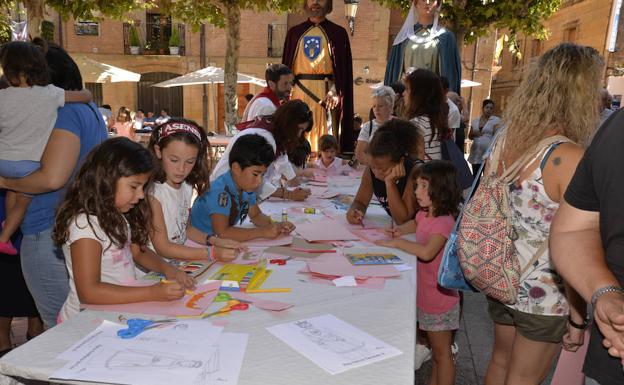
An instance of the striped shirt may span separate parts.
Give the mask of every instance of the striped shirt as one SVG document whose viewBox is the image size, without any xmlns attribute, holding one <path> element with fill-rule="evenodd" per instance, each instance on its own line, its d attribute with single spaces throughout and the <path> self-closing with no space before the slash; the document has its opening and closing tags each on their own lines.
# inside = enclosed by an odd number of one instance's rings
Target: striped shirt
<svg viewBox="0 0 624 385">
<path fill-rule="evenodd" d="M 438 160 L 442 159 L 441 149 L 441 145 L 438 133 L 432 140 L 432 132 L 428 116 L 418 116 L 410 120 L 418 127 L 420 134 L 424 137 L 425 157 L 425 162 L 432 160 Z"/>
</svg>

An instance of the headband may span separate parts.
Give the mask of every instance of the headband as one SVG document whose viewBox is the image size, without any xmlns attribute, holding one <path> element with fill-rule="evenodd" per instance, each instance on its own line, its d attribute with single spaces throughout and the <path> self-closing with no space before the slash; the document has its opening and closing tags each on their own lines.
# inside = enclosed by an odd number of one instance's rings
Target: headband
<svg viewBox="0 0 624 385">
<path fill-rule="evenodd" d="M 189 133 L 196 137 L 200 143 L 203 143 L 202 138 L 198 128 L 193 125 L 181 122 L 177 122 L 167 122 L 163 124 L 160 128 L 159 136 L 157 142 L 158 144 L 165 138 L 173 134 L 178 133 Z"/>
</svg>

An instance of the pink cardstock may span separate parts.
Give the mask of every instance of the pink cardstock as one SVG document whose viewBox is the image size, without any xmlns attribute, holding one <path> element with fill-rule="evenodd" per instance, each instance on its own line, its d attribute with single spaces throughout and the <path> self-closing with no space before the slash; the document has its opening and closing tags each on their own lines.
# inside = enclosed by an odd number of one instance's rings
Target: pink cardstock
<svg viewBox="0 0 624 385">
<path fill-rule="evenodd" d="M 240 292 L 228 292 L 232 298 L 251 302 L 254 306 L 264 310 L 277 311 L 281 311 L 289 308 L 295 305 L 278 301 L 262 299 L 253 295 L 248 294 Z"/>
<path fill-rule="evenodd" d="M 386 232 L 382 229 L 376 228 L 367 228 L 355 229 L 351 228 L 350 231 L 359 237 L 363 240 L 368 242 L 373 243 L 380 240 L 389 240 L 390 238 Z"/>
<path fill-rule="evenodd" d="M 81 308 L 105 311 L 130 313 L 149 314 L 173 316 L 196 316 L 201 314 L 212 304 L 215 297 L 221 284 L 221 281 L 215 281 L 202 285 L 198 285 L 195 289 L 193 295 L 186 295 L 182 298 L 178 300 L 162 302 L 156 301 L 142 302 L 123 304 L 100 305 L 88 304 L 81 304 Z M 198 296 L 203 293 L 205 294 L 194 302 L 194 308 L 187 307 L 187 303 L 195 296 Z"/>
<path fill-rule="evenodd" d="M 319 284 L 329 286 L 334 286 L 333 279 L 339 278 L 338 276 L 328 275 L 323 275 L 319 274 L 311 273 L 307 265 L 302 269 L 298 273 L 305 275 L 309 283 Z M 385 285 L 385 278 L 379 277 L 370 277 L 368 278 L 356 278 L 357 287 L 360 287 L 370 289 L 383 289 Z"/>
<path fill-rule="evenodd" d="M 295 230 L 303 238 L 310 242 L 320 241 L 349 240 L 356 240 L 359 238 L 352 233 L 340 222 L 332 219 L 328 219 L 321 222 L 306 223 L 298 225 Z"/>
<path fill-rule="evenodd" d="M 393 265 L 363 265 L 355 266 L 350 263 L 344 255 L 337 253 L 330 258 L 324 258 L 313 260 L 306 262 L 311 273 L 316 274 L 339 277 L 344 276 L 353 276 L 357 278 L 380 277 L 387 278 L 400 276 L 401 274 Z"/>
<path fill-rule="evenodd" d="M 293 236 L 287 235 L 289 236 L 284 236 L 274 239 L 260 238 L 244 242 L 242 243 L 246 246 L 251 247 L 262 247 L 281 246 L 290 245 L 293 240 Z"/>
</svg>

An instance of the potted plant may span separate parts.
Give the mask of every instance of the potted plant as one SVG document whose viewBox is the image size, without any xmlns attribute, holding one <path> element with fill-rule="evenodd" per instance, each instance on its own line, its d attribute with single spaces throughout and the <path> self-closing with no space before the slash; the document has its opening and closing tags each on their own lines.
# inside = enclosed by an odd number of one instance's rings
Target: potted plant
<svg viewBox="0 0 624 385">
<path fill-rule="evenodd" d="M 179 47 L 180 41 L 178 29 L 174 27 L 172 31 L 171 35 L 169 39 L 169 49 L 170 55 L 178 55 L 179 53 Z"/>
<path fill-rule="evenodd" d="M 140 48 L 140 41 L 138 32 L 135 26 L 131 25 L 129 31 L 129 41 L 131 54 L 135 55 L 139 54 Z"/>
</svg>

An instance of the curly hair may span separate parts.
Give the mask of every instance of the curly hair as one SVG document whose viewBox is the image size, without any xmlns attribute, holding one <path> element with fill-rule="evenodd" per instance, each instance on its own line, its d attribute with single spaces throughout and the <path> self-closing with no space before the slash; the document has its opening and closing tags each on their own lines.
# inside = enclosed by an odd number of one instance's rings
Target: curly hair
<svg viewBox="0 0 624 385">
<path fill-rule="evenodd" d="M 600 85 L 604 63 L 598 51 L 594 48 L 567 43 L 563 43 L 544 53 L 537 62 L 530 65 L 525 77 L 510 99 L 503 114 L 503 122 L 507 126 L 505 138 L 505 152 L 510 162 L 518 158 L 547 135 L 548 131 L 556 130 L 558 134 L 562 135 L 581 145 L 586 145 L 598 122 L 598 110 L 596 106 L 600 97 Z"/>
<path fill-rule="evenodd" d="M 451 162 L 442 160 L 433 160 L 422 165 L 413 173 L 414 183 L 418 178 L 429 181 L 428 193 L 432 203 L 434 216 L 452 215 L 453 217 L 457 217 L 462 196 L 462 190 L 457 178 L 457 170 Z"/>
<path fill-rule="evenodd" d="M 294 150 L 297 146 L 301 145 L 302 139 L 298 134 L 299 130 L 299 124 L 305 123 L 309 123 L 307 131 L 311 129 L 313 125 L 313 115 L 308 105 L 304 102 L 300 100 L 290 100 L 279 107 L 272 116 L 272 122 L 273 128 L 272 133 L 276 142 L 278 155 L 282 152 L 288 153 Z"/>
<path fill-rule="evenodd" d="M 117 137 L 104 142 L 91 151 L 68 189 L 64 200 L 57 211 L 56 219 L 53 236 L 55 243 L 60 246 L 67 242 L 69 235 L 69 228 L 73 220 L 80 214 L 87 214 L 87 221 L 90 215 L 95 215 L 101 228 L 114 245 L 121 247 L 127 243 L 127 226 L 130 225 L 132 242 L 142 246 L 148 243 L 148 225 L 151 215 L 150 207 L 145 199 L 141 199 L 135 206 L 123 215 L 115 206 L 116 185 L 120 178 L 141 174 L 151 174 L 154 168 L 154 160 L 152 154 L 143 146 L 124 137 Z M 144 191 L 149 191 L 152 185 L 151 180 L 144 186 Z M 89 221 L 89 227 L 94 227 Z"/>
<path fill-rule="evenodd" d="M 170 143 L 177 140 L 196 147 L 198 149 L 198 153 L 195 165 L 185 180 L 188 183 L 196 190 L 198 195 L 202 195 L 209 187 L 210 164 L 208 154 L 209 141 L 203 128 L 194 121 L 180 118 L 173 118 L 153 129 L 148 146 L 148 148 L 155 156 L 155 147 L 157 144 L 162 151 Z M 189 125 L 194 127 L 200 135 L 200 138 L 188 131 L 180 131 L 172 133 L 164 137 L 162 135 L 162 129 L 176 123 L 180 123 Z M 154 181 L 162 183 L 166 181 L 166 176 L 162 166 L 162 161 L 156 158 L 156 167 L 153 176 Z"/>
<path fill-rule="evenodd" d="M 374 134 L 368 145 L 367 152 L 374 158 L 388 156 L 393 163 L 398 163 L 400 159 L 416 152 L 419 145 L 423 143 L 423 138 L 414 124 L 408 121 L 400 119 L 391 119 L 380 126 Z"/>
<path fill-rule="evenodd" d="M 428 116 L 431 129 L 430 144 L 436 137 L 439 141 L 448 138 L 450 134 L 448 123 L 448 107 L 439 76 L 431 71 L 424 69 L 417 69 L 405 76 L 405 82 L 409 89 L 409 96 L 408 94 L 409 105 L 405 105 L 404 113 L 406 119 L 412 119 L 419 116 Z"/>
</svg>

